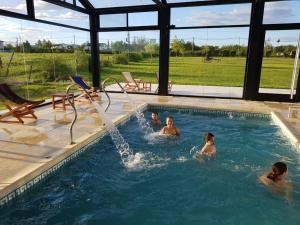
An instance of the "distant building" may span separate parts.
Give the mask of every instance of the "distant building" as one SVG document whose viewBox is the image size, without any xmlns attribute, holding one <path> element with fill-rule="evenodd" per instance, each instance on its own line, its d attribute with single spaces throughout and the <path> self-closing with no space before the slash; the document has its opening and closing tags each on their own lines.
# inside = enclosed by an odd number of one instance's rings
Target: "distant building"
<svg viewBox="0 0 300 225">
<path fill-rule="evenodd" d="M 1 41 L 0 39 L 0 51 L 3 52 L 4 50 L 4 41 Z"/>
<path fill-rule="evenodd" d="M 156 44 L 156 39 L 149 39 L 149 43 L 154 44 Z"/>
</svg>

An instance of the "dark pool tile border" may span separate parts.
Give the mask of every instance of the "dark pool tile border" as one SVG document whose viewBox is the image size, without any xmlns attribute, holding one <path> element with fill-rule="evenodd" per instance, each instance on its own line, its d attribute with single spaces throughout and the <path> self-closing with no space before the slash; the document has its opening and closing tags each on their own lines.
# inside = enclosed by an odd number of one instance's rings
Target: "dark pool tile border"
<svg viewBox="0 0 300 225">
<path fill-rule="evenodd" d="M 148 105 L 147 110 L 163 111 L 176 112 L 183 112 L 190 113 L 190 112 L 201 115 L 213 115 L 228 116 L 239 117 L 252 118 L 256 118 L 266 120 L 271 120 L 271 116 L 272 115 L 263 113 L 247 112 L 230 110 L 214 109 L 199 108 L 187 106 L 167 105 L 168 106 L 155 105 L 152 104 Z"/>
</svg>

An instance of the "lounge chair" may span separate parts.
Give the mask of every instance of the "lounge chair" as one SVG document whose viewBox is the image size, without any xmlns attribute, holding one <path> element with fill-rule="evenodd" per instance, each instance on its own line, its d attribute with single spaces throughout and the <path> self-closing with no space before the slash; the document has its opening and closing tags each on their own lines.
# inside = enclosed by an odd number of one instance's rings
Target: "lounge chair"
<svg viewBox="0 0 300 225">
<path fill-rule="evenodd" d="M 140 90 L 147 91 L 151 91 L 151 82 L 142 80 L 140 79 L 134 79 L 131 74 L 130 72 L 122 72 L 123 77 L 124 76 L 126 83 L 124 87 L 125 90 L 128 91 L 142 91 Z"/>
<path fill-rule="evenodd" d="M 87 98 L 89 98 L 88 97 L 86 93 L 87 91 L 93 99 L 94 101 L 94 98 L 100 98 L 100 96 L 98 95 L 96 90 L 92 87 L 88 86 L 84 80 L 79 76 L 69 76 L 70 80 L 75 84 L 76 84 L 79 89 L 81 93 L 80 95 L 75 98 L 78 99 L 82 97 Z"/>
<path fill-rule="evenodd" d="M 173 84 L 174 84 L 174 82 L 169 80 L 168 83 L 168 92 L 171 92 Z M 158 84 L 159 84 L 159 72 L 156 72 L 156 76 Z M 159 85 L 156 91 L 157 93 L 158 91 Z"/>
<path fill-rule="evenodd" d="M 0 100 L 4 106 L 8 109 L 8 112 L 4 113 L 5 114 L 0 115 L 0 122 L 18 123 L 22 123 L 23 124 L 24 122 L 22 118 L 32 118 L 37 119 L 37 117 L 34 113 L 34 112 L 33 108 L 37 107 L 39 105 L 44 102 L 44 100 L 40 101 L 31 101 L 24 99 L 18 95 L 13 91 L 10 88 L 7 84 L 3 83 L 1 84 L 0 85 Z M 8 117 L 16 117 L 17 121 L 5 120 Z"/>
</svg>

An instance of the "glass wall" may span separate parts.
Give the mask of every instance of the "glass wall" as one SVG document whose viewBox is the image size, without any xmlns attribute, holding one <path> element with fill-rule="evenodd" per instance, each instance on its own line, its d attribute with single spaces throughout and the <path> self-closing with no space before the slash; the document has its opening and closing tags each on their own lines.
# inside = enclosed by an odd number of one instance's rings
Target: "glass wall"
<svg viewBox="0 0 300 225">
<path fill-rule="evenodd" d="M 172 89 L 171 93 L 174 94 L 208 96 L 231 97 L 242 98 L 246 60 L 249 28 L 219 28 L 217 29 L 201 29 L 175 30 L 171 32 L 171 51 L 170 60 L 169 79 L 176 84 Z"/>
<path fill-rule="evenodd" d="M 20 95 L 27 99 L 33 100 L 42 99 L 50 99 L 53 92 L 61 91 L 65 91 L 66 87 L 70 84 L 69 75 L 81 74 L 86 80 L 90 80 L 89 63 L 90 54 L 89 49 L 89 33 L 81 31 L 38 23 L 4 17 L 0 17 L 0 83 L 7 83 Z"/>
<path fill-rule="evenodd" d="M 275 31 L 266 31 L 264 50 L 264 55 L 261 74 L 259 93 L 290 94 L 290 90 L 291 86 L 292 76 L 294 68 L 295 60 L 298 60 L 300 66 L 299 59 L 295 59 L 297 45 L 300 40 L 300 30 L 277 30 Z M 296 85 L 298 77 L 299 66 L 296 70 L 297 74 L 295 84 Z"/>
<path fill-rule="evenodd" d="M 128 91 L 137 92 L 150 92 L 155 93 L 157 86 L 157 79 L 156 74 L 159 70 L 159 31 L 135 31 L 131 32 L 99 32 L 100 48 L 100 60 L 101 76 L 102 80 L 110 76 L 114 77 L 126 87 Z M 139 86 L 139 88 L 129 88 L 126 84 L 131 81 L 126 80 L 126 77 L 122 75 L 122 72 L 130 72 L 133 79 L 135 79 Z M 120 87 L 113 85 L 106 90 L 111 90 L 120 91 Z"/>
</svg>

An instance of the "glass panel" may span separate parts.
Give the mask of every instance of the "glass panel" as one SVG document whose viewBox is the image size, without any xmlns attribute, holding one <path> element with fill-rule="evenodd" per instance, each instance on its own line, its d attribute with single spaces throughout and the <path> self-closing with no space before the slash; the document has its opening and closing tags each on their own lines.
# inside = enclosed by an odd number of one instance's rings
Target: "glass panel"
<svg viewBox="0 0 300 225">
<path fill-rule="evenodd" d="M 290 92 L 292 77 L 295 60 L 295 56 L 300 33 L 300 30 L 279 31 L 278 30 L 274 31 L 267 31 L 266 35 L 264 51 L 264 55 L 262 67 L 260 84 L 259 93 L 267 93 L 286 94 L 290 94 Z M 298 63 L 297 75 L 298 75 L 299 67 L 299 58 Z M 297 81 L 298 77 L 296 75 L 295 88 Z"/>
<path fill-rule="evenodd" d="M 157 79 L 156 74 L 159 70 L 159 31 L 136 31 L 134 32 L 100 32 L 99 36 L 100 42 L 100 60 L 101 78 L 104 79 L 110 76 L 113 76 L 120 81 L 127 91 L 136 92 L 150 92 L 155 93 L 157 89 Z M 129 82 L 127 83 L 125 78 L 122 74 L 122 72 L 130 72 L 133 79 L 136 79 L 136 84 Z M 111 90 L 120 91 L 120 88 L 115 84 L 113 84 L 106 89 Z"/>
<path fill-rule="evenodd" d="M 35 0 L 34 2 L 36 11 L 35 12 L 36 18 L 49 21 L 68 25 L 85 28 L 89 29 L 89 16 L 86 14 L 78 12 L 62 7 L 52 4 L 39 0 Z"/>
<path fill-rule="evenodd" d="M 250 20 L 251 4 L 238 4 L 234 5 L 212 6 L 189 7 L 179 8 L 175 8 L 171 9 L 171 24 L 175 25 L 179 27 L 192 26 L 200 26 L 223 25 L 248 24 L 249 24 Z"/>
<path fill-rule="evenodd" d="M 198 2 L 199 0 L 171 0 L 167 0 L 167 3 L 174 3 L 189 2 Z M 199 1 L 206 1 L 208 0 L 201 0 Z M 210 0 L 208 1 L 213 1 L 214 0 Z"/>
<path fill-rule="evenodd" d="M 128 14 L 129 26 L 142 26 L 153 25 L 157 25 L 158 23 L 158 13 L 156 12 L 144 12 L 140 13 L 130 13 Z"/>
<path fill-rule="evenodd" d="M 0 3 L 0 9 L 1 9 L 14 12 L 25 14 L 27 14 L 27 9 L 26 0 L 1 0 Z"/>
<path fill-rule="evenodd" d="M 128 6 L 145 5 L 151 5 L 156 4 L 151 0 L 121 0 L 123 1 L 117 0 L 100 0 L 102 1 L 96 0 L 89 0 L 93 5 L 96 8 L 100 8 L 117 7 Z"/>
<path fill-rule="evenodd" d="M 89 63 L 90 53 L 87 47 L 89 42 L 89 32 L 86 32 L 38 23 L 13 19 L 5 17 L 0 17 L 0 83 L 7 83 L 21 96 L 27 99 L 33 100 L 44 99 L 50 99 L 52 94 L 59 91 L 64 91 L 70 83 L 68 76 L 74 74 L 79 74 L 87 80 L 90 80 Z"/>
<path fill-rule="evenodd" d="M 100 27 L 104 28 L 105 27 L 126 27 L 126 23 L 127 19 L 126 18 L 126 14 L 111 14 L 107 15 L 100 15 Z"/>
<path fill-rule="evenodd" d="M 263 19 L 264 24 L 288 23 L 300 23 L 300 2 L 299 0 L 297 1 L 289 1 L 269 2 L 265 2 L 264 21 Z"/>
<path fill-rule="evenodd" d="M 171 36 L 170 74 L 170 79 L 174 84 L 171 93 L 181 95 L 210 96 L 242 98 L 246 60 L 249 28 L 227 28 L 225 29 L 203 29 L 173 30 Z"/>
</svg>

